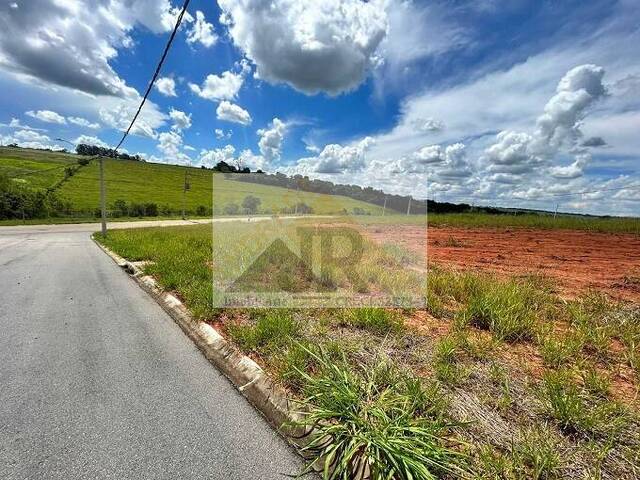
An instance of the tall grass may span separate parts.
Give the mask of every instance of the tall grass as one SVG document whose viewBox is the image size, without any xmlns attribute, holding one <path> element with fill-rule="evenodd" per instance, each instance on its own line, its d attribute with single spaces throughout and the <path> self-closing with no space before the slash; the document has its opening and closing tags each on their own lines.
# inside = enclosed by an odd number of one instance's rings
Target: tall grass
<svg viewBox="0 0 640 480">
<path fill-rule="evenodd" d="M 437 392 L 434 402 L 419 385 L 384 362 L 355 369 L 328 359 L 324 352 L 312 353 L 319 367 L 319 373 L 312 375 L 302 372 L 305 382 L 303 404 L 308 411 L 300 425 L 312 429 L 310 442 L 303 450 L 314 458 L 307 470 L 319 465 L 324 479 L 373 479 L 435 479 L 447 474 L 458 476 L 465 473 L 462 454 L 448 446 L 453 440 L 450 433 L 451 425 L 443 418 Z"/>
</svg>

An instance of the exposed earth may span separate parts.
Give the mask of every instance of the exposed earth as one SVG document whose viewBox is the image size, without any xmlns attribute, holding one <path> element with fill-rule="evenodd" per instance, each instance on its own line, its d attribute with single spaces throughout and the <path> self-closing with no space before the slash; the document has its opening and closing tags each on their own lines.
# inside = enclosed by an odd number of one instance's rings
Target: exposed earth
<svg viewBox="0 0 640 480">
<path fill-rule="evenodd" d="M 366 228 L 367 235 L 378 243 L 392 243 L 424 255 L 426 245 L 428 262 L 461 269 L 469 269 L 489 271 L 509 276 L 536 273 L 555 279 L 562 295 L 571 297 L 591 288 L 607 292 L 613 299 L 640 300 L 640 236 L 631 234 L 599 233 L 584 231 L 560 230 L 456 228 L 452 227 L 431 227 L 404 225 L 377 225 Z"/>
</svg>

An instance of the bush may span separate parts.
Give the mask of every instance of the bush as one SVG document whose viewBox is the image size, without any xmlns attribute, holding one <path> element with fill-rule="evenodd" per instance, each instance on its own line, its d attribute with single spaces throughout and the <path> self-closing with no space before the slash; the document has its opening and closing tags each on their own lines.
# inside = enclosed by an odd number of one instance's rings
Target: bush
<svg viewBox="0 0 640 480">
<path fill-rule="evenodd" d="M 258 208 L 261 203 L 261 199 L 251 195 L 248 195 L 243 199 L 242 206 L 244 210 L 247 214 L 255 214 L 258 210 Z"/>
<path fill-rule="evenodd" d="M 199 205 L 196 209 L 196 215 L 199 216 L 206 216 L 207 214 L 207 209 L 205 206 L 201 205 Z"/>
<path fill-rule="evenodd" d="M 0 174 L 0 219 L 23 219 L 41 218 L 51 215 L 55 215 L 64 210 L 66 206 L 53 192 L 44 192 L 31 189 L 23 184 L 8 178 L 5 174 Z"/>
<path fill-rule="evenodd" d="M 145 215 L 146 210 L 145 209 L 145 205 L 137 203 L 131 203 L 129 210 L 129 215 L 133 217 L 144 217 Z"/>
<path fill-rule="evenodd" d="M 236 215 L 240 212 L 240 207 L 235 203 L 230 203 L 225 205 L 224 210 L 223 210 L 225 215 Z"/>
<path fill-rule="evenodd" d="M 145 215 L 153 217 L 158 216 L 158 211 L 159 213 L 158 207 L 156 203 L 146 203 L 145 206 Z"/>
</svg>

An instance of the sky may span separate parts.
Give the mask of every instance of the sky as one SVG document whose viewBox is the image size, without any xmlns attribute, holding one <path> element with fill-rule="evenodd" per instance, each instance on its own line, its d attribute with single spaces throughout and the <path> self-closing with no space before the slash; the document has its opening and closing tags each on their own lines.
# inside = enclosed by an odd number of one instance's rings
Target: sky
<svg viewBox="0 0 640 480">
<path fill-rule="evenodd" d="M 122 148 L 149 161 L 211 167 L 221 160 L 251 168 L 378 188 L 388 192 L 452 202 L 617 215 L 640 215 L 640 5 L 639 1 L 465 0 L 434 1 L 384 0 L 192 0 L 164 67 L 139 118 Z M 147 86 L 182 5 L 173 0 L 1 0 L 0 11 L 0 143 L 40 148 L 74 148 L 70 144 L 85 143 L 114 147 L 130 121 Z"/>
</svg>

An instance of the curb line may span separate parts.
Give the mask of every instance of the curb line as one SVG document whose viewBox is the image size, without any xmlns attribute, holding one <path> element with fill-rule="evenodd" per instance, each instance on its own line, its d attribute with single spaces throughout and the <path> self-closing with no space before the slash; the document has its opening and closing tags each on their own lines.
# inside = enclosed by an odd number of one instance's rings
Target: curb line
<svg viewBox="0 0 640 480">
<path fill-rule="evenodd" d="M 173 295 L 162 290 L 152 277 L 144 274 L 140 268 L 104 246 L 92 235 L 92 241 L 120 267 L 169 314 L 187 336 L 191 339 L 207 360 L 223 374 L 237 389 L 266 419 L 287 442 L 298 447 L 304 447 L 308 441 L 306 436 L 301 439 L 291 437 L 299 437 L 303 430 L 287 425 L 300 419 L 300 415 L 292 410 L 290 401 L 282 389 L 272 381 L 259 365 L 247 356 L 241 353 L 212 326 L 204 322 L 195 320 L 183 303 Z"/>
</svg>

